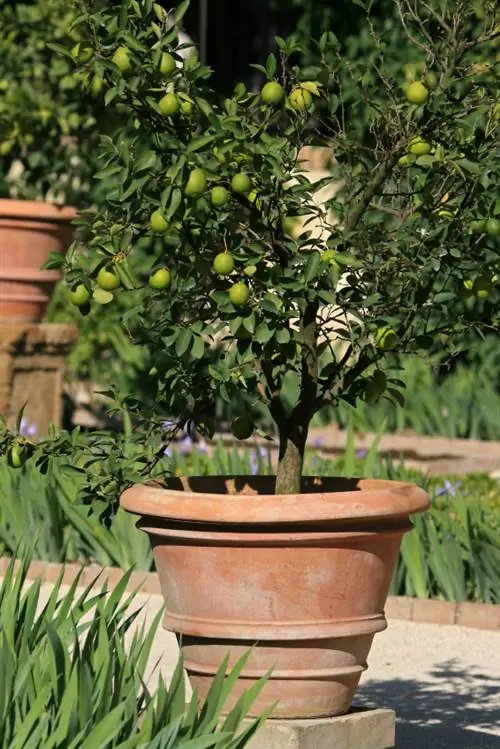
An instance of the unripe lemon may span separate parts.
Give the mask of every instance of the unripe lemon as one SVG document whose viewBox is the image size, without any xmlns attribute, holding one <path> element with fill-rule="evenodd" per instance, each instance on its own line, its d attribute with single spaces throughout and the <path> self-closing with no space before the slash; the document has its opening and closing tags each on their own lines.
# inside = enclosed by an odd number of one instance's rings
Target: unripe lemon
<svg viewBox="0 0 500 749">
<path fill-rule="evenodd" d="M 229 293 L 229 297 L 231 302 L 236 306 L 244 306 L 248 302 L 250 295 L 250 289 L 245 283 L 240 281 L 235 284 L 230 288 Z"/>
<path fill-rule="evenodd" d="M 130 55 L 128 48 L 120 45 L 115 52 L 112 58 L 112 62 L 119 68 L 122 73 L 129 71 L 131 67 Z"/>
<path fill-rule="evenodd" d="M 180 107 L 180 103 L 177 96 L 174 92 L 167 92 L 162 98 L 159 102 L 159 108 L 162 115 L 167 116 L 172 116 L 179 112 Z"/>
<path fill-rule="evenodd" d="M 485 275 L 479 277 L 474 281 L 472 289 L 473 293 L 477 298 L 481 299 L 485 299 L 489 297 L 492 290 L 492 285 L 491 280 L 492 279 Z"/>
<path fill-rule="evenodd" d="M 97 284 L 103 289 L 107 291 L 112 291 L 120 286 L 120 280 L 118 276 L 113 272 L 104 267 L 100 269 L 97 278 Z"/>
<path fill-rule="evenodd" d="M 93 96 L 97 96 L 101 93 L 104 83 L 104 81 L 102 77 L 96 75 L 92 80 L 90 89 Z"/>
<path fill-rule="evenodd" d="M 68 293 L 68 297 L 71 303 L 79 307 L 86 305 L 90 299 L 90 294 L 84 284 L 78 284 L 75 288 L 71 289 Z"/>
<path fill-rule="evenodd" d="M 500 220 L 495 218 L 489 218 L 486 223 L 486 228 L 485 226 L 486 233 L 492 236 L 496 237 L 500 236 Z"/>
<path fill-rule="evenodd" d="M 157 290 L 162 290 L 167 289 L 171 282 L 171 275 L 170 271 L 166 268 L 160 268 L 151 275 L 149 279 L 149 284 L 152 289 Z"/>
<path fill-rule="evenodd" d="M 240 194 L 244 194 L 250 192 L 251 188 L 251 182 L 249 176 L 245 173 L 241 172 L 233 176 L 231 183 L 231 187 L 233 191 Z"/>
<path fill-rule="evenodd" d="M 280 103 L 284 100 L 285 93 L 284 89 L 282 85 L 275 81 L 270 81 L 264 85 L 261 91 L 261 97 L 263 102 L 268 105 L 275 105 Z"/>
<path fill-rule="evenodd" d="M 188 116 L 192 115 L 193 109 L 193 104 L 190 100 L 182 99 L 181 98 L 180 105 L 180 109 L 183 115 Z"/>
<path fill-rule="evenodd" d="M 429 94 L 429 90 L 421 81 L 415 81 L 407 86 L 406 91 L 406 95 L 409 102 L 416 105 L 423 105 L 427 101 Z"/>
<path fill-rule="evenodd" d="M 396 346 L 397 342 L 397 336 L 394 330 L 389 326 L 385 326 L 378 329 L 376 335 L 376 339 L 377 345 L 381 350 L 386 351 L 392 350 Z"/>
<path fill-rule="evenodd" d="M 234 259 L 232 255 L 228 252 L 220 252 L 215 258 L 213 262 L 213 270 L 218 274 L 223 276 L 225 275 L 229 275 L 233 272 L 235 265 Z"/>
<path fill-rule="evenodd" d="M 300 113 L 304 113 L 308 111 L 312 105 L 312 96 L 310 92 L 300 86 L 296 86 L 291 92 L 289 98 L 289 104 L 294 110 Z"/>
<path fill-rule="evenodd" d="M 170 53 L 166 52 L 162 54 L 160 65 L 160 71 L 163 76 L 168 77 L 173 73 L 176 68 L 176 63 L 174 57 Z"/>
<path fill-rule="evenodd" d="M 163 233 L 167 231 L 169 227 L 168 223 L 159 209 L 157 209 L 151 214 L 150 221 L 150 228 L 155 232 L 159 233 Z"/>
<path fill-rule="evenodd" d="M 229 191 L 225 187 L 221 186 L 214 186 L 211 191 L 211 196 L 210 194 L 212 204 L 217 207 L 221 207 L 225 205 L 228 201 L 229 197 Z"/>
<path fill-rule="evenodd" d="M 234 417 L 231 423 L 231 431 L 233 435 L 236 439 L 241 440 L 247 439 L 252 436 L 253 430 L 253 426 L 252 422 L 248 416 L 239 415 Z"/>
<path fill-rule="evenodd" d="M 479 219 L 471 221 L 470 226 L 470 231 L 476 233 L 482 233 L 486 230 L 487 224 L 487 219 Z"/>
<path fill-rule="evenodd" d="M 432 148 L 431 144 L 419 137 L 411 139 L 409 146 L 409 152 L 414 155 L 419 156 L 428 154 L 431 152 Z"/>
<path fill-rule="evenodd" d="M 8 462 L 10 466 L 14 468 L 19 468 L 23 466 L 26 461 L 28 457 L 28 450 L 21 442 L 16 440 L 13 443 L 9 451 L 8 456 Z"/>
<path fill-rule="evenodd" d="M 190 173 L 185 189 L 185 195 L 189 197 L 199 196 L 205 191 L 206 187 L 206 178 L 205 174 L 203 170 L 198 168 L 194 168 Z"/>
</svg>

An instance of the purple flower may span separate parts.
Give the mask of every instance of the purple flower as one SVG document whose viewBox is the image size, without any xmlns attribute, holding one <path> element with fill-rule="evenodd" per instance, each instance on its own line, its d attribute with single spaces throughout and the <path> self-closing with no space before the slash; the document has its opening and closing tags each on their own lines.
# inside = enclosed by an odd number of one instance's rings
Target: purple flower
<svg viewBox="0 0 500 749">
<path fill-rule="evenodd" d="M 193 449 L 193 440 L 187 435 L 179 444 L 179 449 L 182 455 L 187 455 L 191 453 Z"/>
<path fill-rule="evenodd" d="M 362 459 L 366 457 L 368 451 L 365 449 L 361 449 L 356 452 L 356 456 L 358 459 Z"/>
<path fill-rule="evenodd" d="M 165 430 L 171 430 L 175 429 L 177 425 L 176 422 L 175 422 L 171 420 L 165 420 L 162 425 Z"/>
<path fill-rule="evenodd" d="M 258 457 L 256 452 L 252 452 L 250 455 L 250 466 L 251 474 L 253 475 L 257 475 L 259 471 L 259 464 Z"/>
<path fill-rule="evenodd" d="M 35 437 L 37 433 L 37 428 L 36 424 L 29 423 L 24 417 L 21 420 L 20 425 L 19 432 L 21 436 L 28 437 Z"/>
<path fill-rule="evenodd" d="M 457 491 L 461 486 L 462 482 L 458 482 L 454 484 L 448 480 L 445 480 L 443 486 L 436 490 L 436 496 L 440 496 L 444 494 L 448 494 L 455 498 Z"/>
<path fill-rule="evenodd" d="M 324 444 L 324 439 L 322 436 L 318 435 L 319 436 L 314 437 L 312 441 L 312 445 L 315 447 L 322 447 Z"/>
<path fill-rule="evenodd" d="M 207 444 L 205 440 L 201 439 L 197 446 L 199 452 L 203 454 L 207 454 L 209 449 Z"/>
<path fill-rule="evenodd" d="M 164 455 L 168 457 L 171 457 L 173 453 L 171 447 L 167 447 L 164 452 Z"/>
<path fill-rule="evenodd" d="M 259 446 L 257 449 L 257 454 L 262 458 L 267 458 L 269 453 L 268 448 L 264 446 Z"/>
</svg>

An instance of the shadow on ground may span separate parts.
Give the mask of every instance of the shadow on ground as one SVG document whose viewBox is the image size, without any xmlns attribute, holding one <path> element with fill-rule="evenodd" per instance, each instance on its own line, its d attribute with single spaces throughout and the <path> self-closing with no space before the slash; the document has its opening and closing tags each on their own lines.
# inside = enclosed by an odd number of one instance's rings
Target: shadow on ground
<svg viewBox="0 0 500 749">
<path fill-rule="evenodd" d="M 469 669 L 464 671 L 459 662 L 455 660 L 444 662 L 428 673 L 422 681 L 404 678 L 380 681 L 374 680 L 361 684 L 355 705 L 393 708 L 397 715 L 397 749 L 424 749 L 428 747 L 434 749 L 500 749 L 500 675 L 497 679 Z"/>
</svg>

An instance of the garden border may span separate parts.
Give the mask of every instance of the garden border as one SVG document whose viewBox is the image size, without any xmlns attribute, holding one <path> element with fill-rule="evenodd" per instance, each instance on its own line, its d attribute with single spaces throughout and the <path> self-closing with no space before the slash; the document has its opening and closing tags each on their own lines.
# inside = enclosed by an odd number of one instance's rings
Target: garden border
<svg viewBox="0 0 500 749">
<path fill-rule="evenodd" d="M 387 619 L 447 625 L 458 625 L 476 629 L 495 631 L 500 629 L 500 605 L 468 602 L 456 603 L 438 600 L 393 596 L 389 596 L 385 609 Z M 101 587 L 106 580 L 110 586 L 114 588 L 125 572 L 119 567 L 103 567 L 97 564 L 83 565 L 74 563 L 60 564 L 36 560 L 30 564 L 27 575 L 27 580 L 41 579 L 44 583 L 56 583 L 62 571 L 62 584 L 68 585 L 73 582 L 77 574 L 81 572 L 80 587 L 88 586 L 95 582 Z M 136 591 L 147 595 L 162 595 L 157 573 L 133 571 L 126 588 L 128 592 Z M 12 557 L 0 556 L 0 577 L 4 577 Z M 20 560 L 15 560 L 16 567 L 20 564 Z"/>
</svg>

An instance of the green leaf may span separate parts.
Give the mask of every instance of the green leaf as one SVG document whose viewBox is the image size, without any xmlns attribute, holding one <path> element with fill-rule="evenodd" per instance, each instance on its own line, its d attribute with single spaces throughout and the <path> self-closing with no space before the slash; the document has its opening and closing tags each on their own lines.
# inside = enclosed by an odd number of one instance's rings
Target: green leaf
<svg viewBox="0 0 500 749">
<path fill-rule="evenodd" d="M 316 276 L 320 268 L 321 264 L 321 256 L 319 252 L 313 250 L 310 254 L 307 261 L 304 273 L 304 278 L 307 283 L 311 282 Z"/>
<path fill-rule="evenodd" d="M 190 0 L 183 0 L 177 7 L 175 14 L 175 23 L 178 24 L 182 19 L 186 13 L 189 8 L 190 4 Z"/>
<path fill-rule="evenodd" d="M 193 335 L 191 331 L 186 328 L 180 329 L 180 331 L 178 336 L 176 340 L 175 347 L 176 354 L 180 357 L 184 355 L 190 346 Z"/>
</svg>

